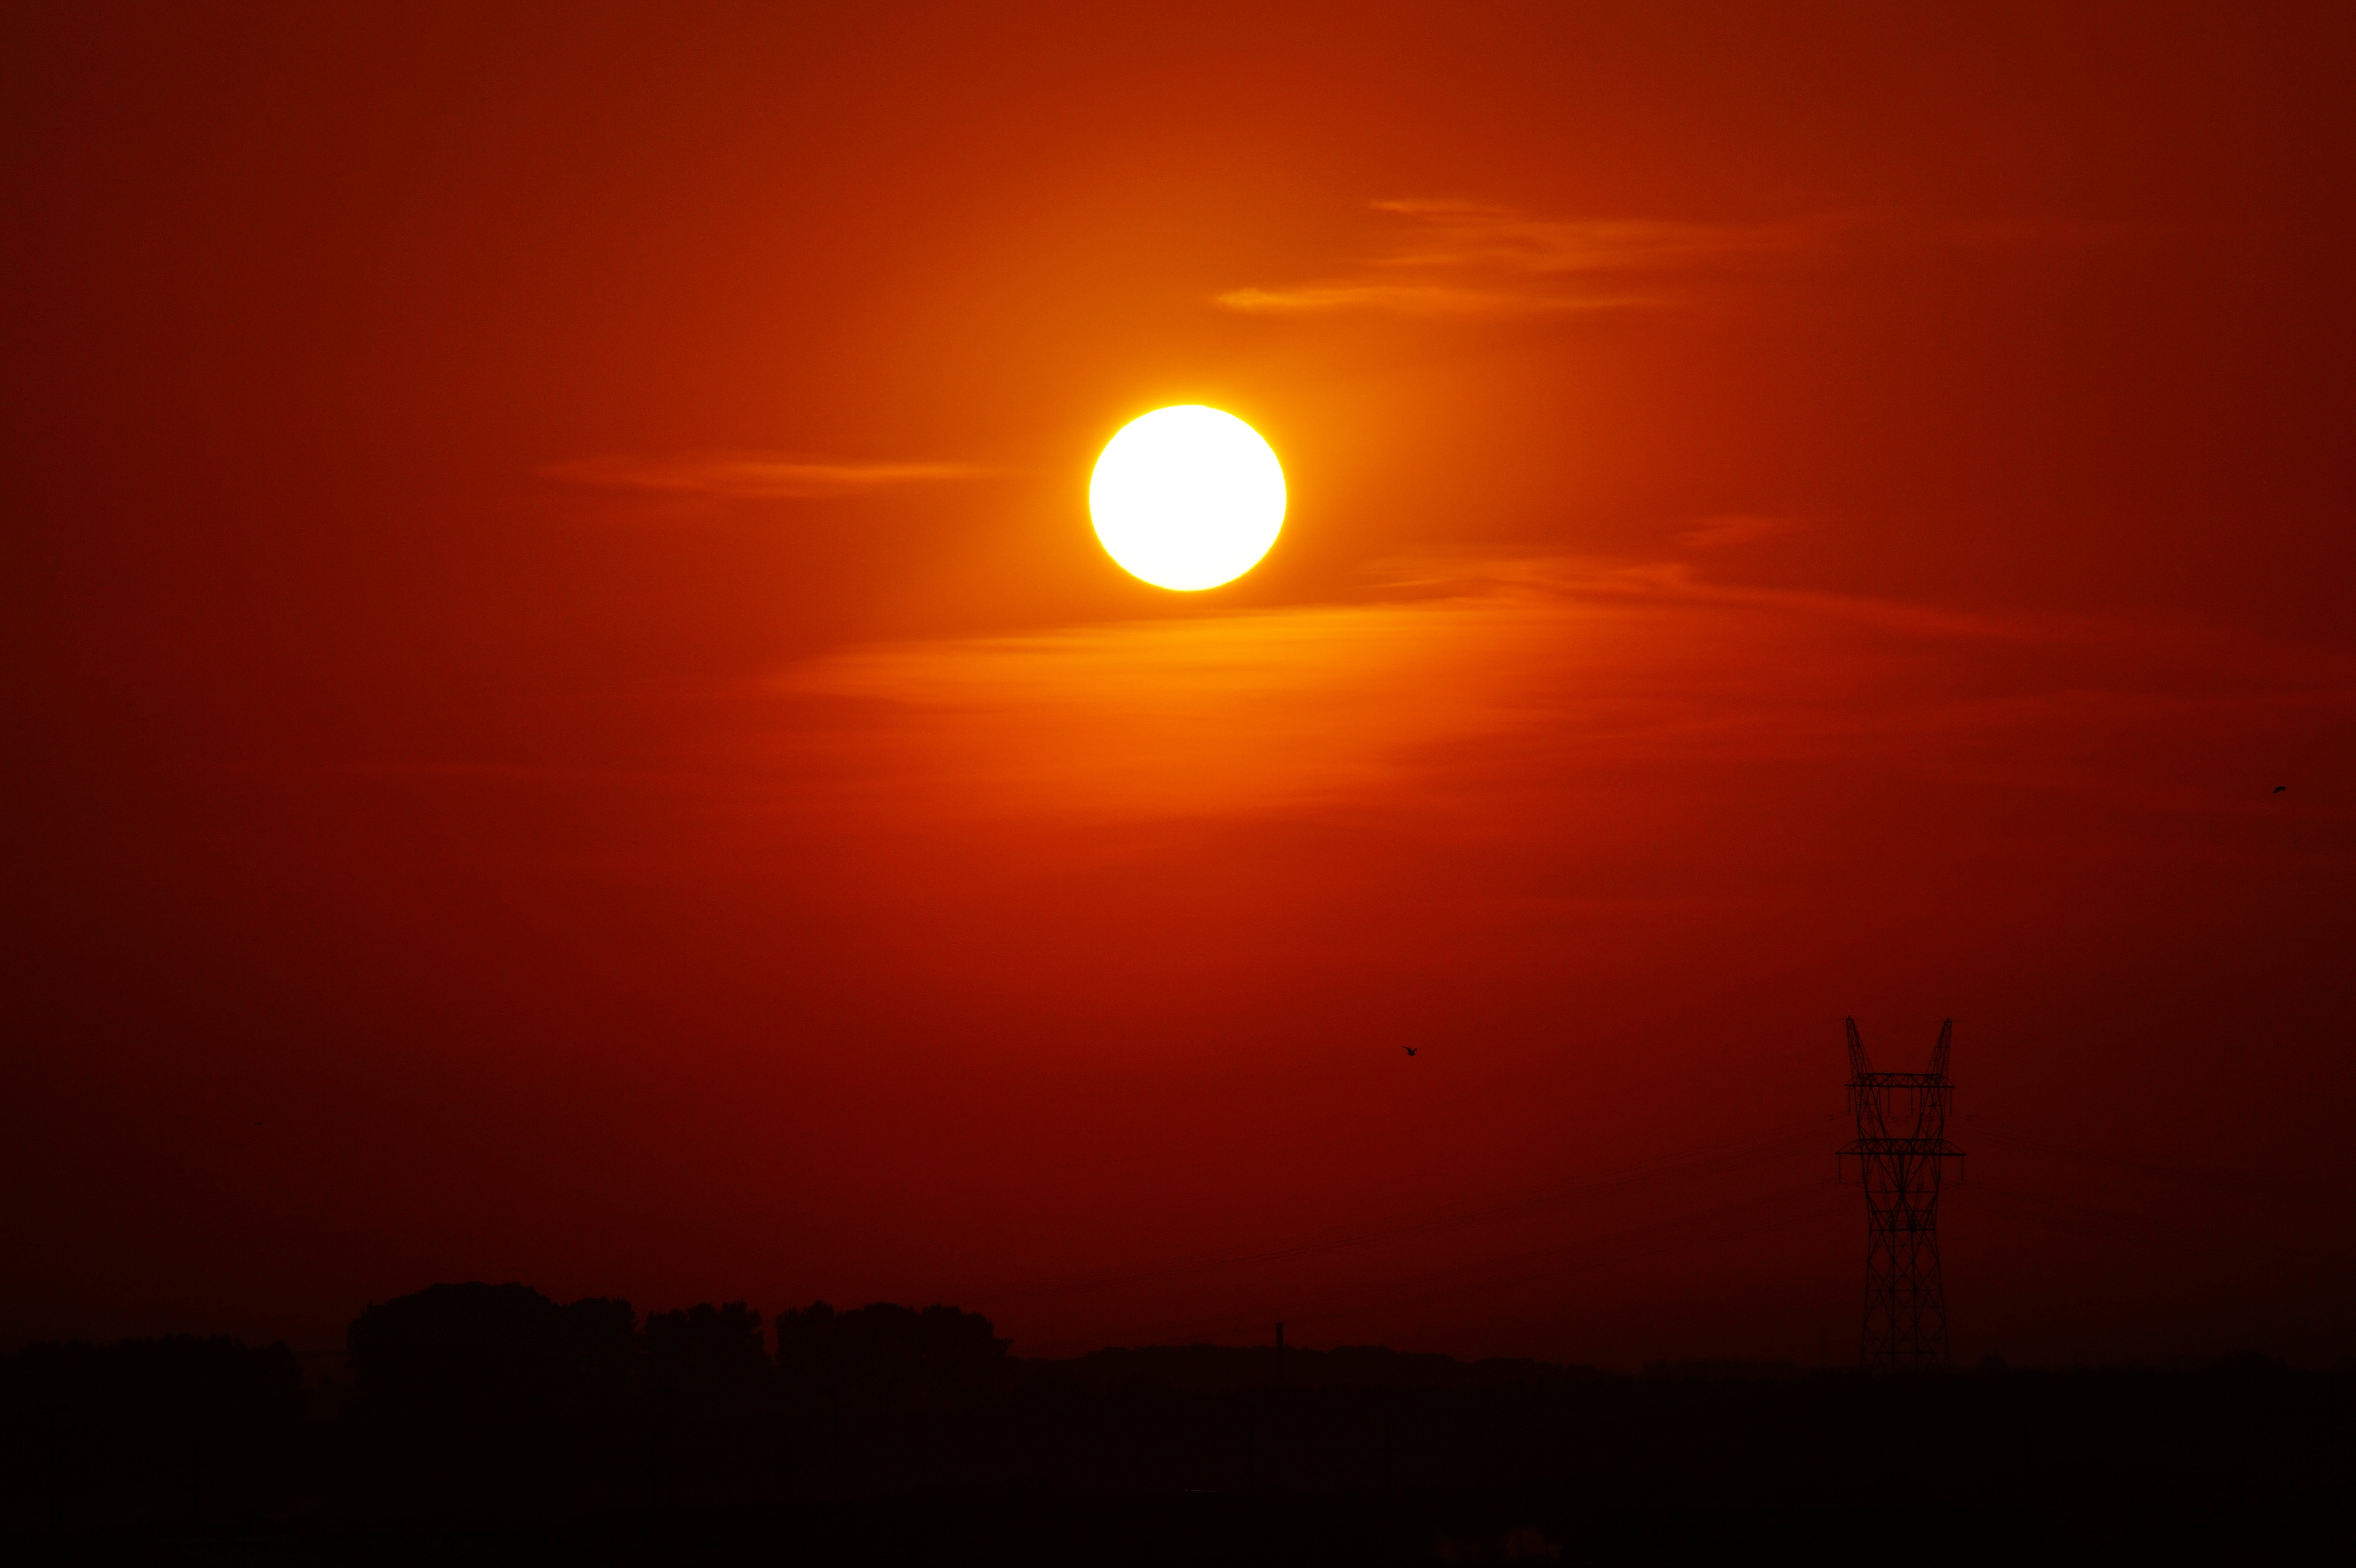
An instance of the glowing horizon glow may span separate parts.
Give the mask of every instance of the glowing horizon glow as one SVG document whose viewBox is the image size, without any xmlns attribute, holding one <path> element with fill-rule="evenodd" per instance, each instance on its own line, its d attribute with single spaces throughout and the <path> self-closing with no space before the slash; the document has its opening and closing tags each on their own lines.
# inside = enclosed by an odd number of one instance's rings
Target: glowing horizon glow
<svg viewBox="0 0 2356 1568">
<path fill-rule="evenodd" d="M 1215 587 L 1238 578 L 1263 559 L 1280 533 L 1288 498 L 1281 466 L 1269 444 L 1243 420 L 1205 405 L 1176 405 L 1157 410 L 1130 422 L 1112 437 L 1098 458 L 1090 482 L 1089 507 L 1097 536 L 1113 560 L 1132 575 L 1164 589 L 1189 592 Z"/>
</svg>

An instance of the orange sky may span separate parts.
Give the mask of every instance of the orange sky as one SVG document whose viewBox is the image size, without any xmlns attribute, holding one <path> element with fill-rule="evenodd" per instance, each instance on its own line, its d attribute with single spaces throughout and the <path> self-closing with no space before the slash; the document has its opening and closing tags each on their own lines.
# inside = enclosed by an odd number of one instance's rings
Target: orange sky
<svg viewBox="0 0 2356 1568">
<path fill-rule="evenodd" d="M 814 7 L 24 5 L 7 21 L 6 421 L 11 996 L 0 1339 L 202 1329 L 294 1337 L 323 1368 L 358 1307 L 440 1278 L 525 1279 L 562 1296 L 950 1301 L 991 1312 L 1024 1354 L 1148 1339 L 1263 1337 L 1601 1360 L 1853 1354 L 1862 1204 L 1834 1185 L 1846 1013 L 1901 1068 L 1955 1017 L 1956 1138 L 1974 1152 L 1945 1225 L 1957 1353 L 2044 1361 L 2264 1349 L 2312 1360 L 2356 1353 L 2344 1120 L 2356 820 L 2356 623 L 2350 619 L 2352 23 L 2340 7 L 1516 5 Z M 1292 507 L 1272 555 L 1228 588 L 1176 596 L 1126 578 L 1094 544 L 1084 500 L 1095 452 L 1138 412 L 1184 400 L 1248 419 L 1284 459 Z"/>
</svg>

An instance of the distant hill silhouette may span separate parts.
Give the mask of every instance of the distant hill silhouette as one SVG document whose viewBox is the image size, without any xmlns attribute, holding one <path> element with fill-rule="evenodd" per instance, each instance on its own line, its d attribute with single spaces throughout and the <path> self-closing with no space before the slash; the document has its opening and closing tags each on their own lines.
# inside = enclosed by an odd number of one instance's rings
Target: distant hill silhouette
<svg viewBox="0 0 2356 1568">
<path fill-rule="evenodd" d="M 232 1338 L 180 1336 L 126 1340 L 102 1348 L 80 1342 L 30 1344 L 0 1365 L 0 1395 L 12 1406 L 48 1410 L 63 1420 L 175 1428 L 190 1424 L 252 1425 L 291 1421 L 301 1413 L 302 1371 L 284 1342 L 253 1349 Z"/>
<path fill-rule="evenodd" d="M 1284 1353 L 1283 1380 L 1288 1387 L 1302 1389 L 1462 1389 L 1569 1384 L 1604 1377 L 1600 1369 L 1515 1358 L 1487 1359 L 1468 1362 L 1440 1353 L 1397 1351 L 1382 1346 L 1354 1346 L 1319 1351 L 1290 1346 Z M 1278 1354 L 1272 1346 L 1239 1348 L 1199 1344 L 1170 1347 L 1108 1348 L 1067 1360 L 1023 1361 L 1024 1371 L 1076 1380 L 1099 1392 L 1131 1387 L 1161 1387 L 1192 1393 L 1216 1394 L 1272 1387 L 1278 1380 Z"/>
<path fill-rule="evenodd" d="M 1789 1381 L 1800 1380 L 1806 1372 L 1798 1364 L 1788 1361 L 1756 1361 L 1731 1360 L 1655 1360 L 1644 1364 L 1639 1375 L 1649 1380 L 1698 1381 Z"/>
</svg>

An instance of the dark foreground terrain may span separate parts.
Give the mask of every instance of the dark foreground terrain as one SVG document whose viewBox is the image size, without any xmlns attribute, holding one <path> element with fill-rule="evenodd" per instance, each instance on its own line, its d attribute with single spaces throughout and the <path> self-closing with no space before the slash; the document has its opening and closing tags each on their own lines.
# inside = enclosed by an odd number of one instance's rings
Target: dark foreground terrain
<svg viewBox="0 0 2356 1568">
<path fill-rule="evenodd" d="M 2040 1497 L 2012 1501 L 1651 1508 L 1583 1504 L 1542 1490 L 1365 1494 L 935 1497 L 757 1507 L 633 1509 L 531 1522 L 206 1527 L 9 1538 L 7 1559 L 21 1563 L 521 1564 L 1215 1564 L 1733 1563 L 1793 1561 L 1963 1563 L 2347 1563 L 2352 1541 L 2338 1511 L 2316 1498 L 2272 1492 L 2190 1501 L 2169 1489 L 2104 1488 L 2096 1498 L 2063 1478 Z"/>
<path fill-rule="evenodd" d="M 0 1550 L 10 1562 L 903 1563 L 1693 1563 L 1806 1557 L 1912 1563 L 2356 1561 L 2356 1373 L 2298 1371 L 2252 1357 L 2195 1369 L 1971 1372 L 1891 1381 L 1773 1366 L 1672 1365 L 1628 1377 L 1532 1362 L 1463 1362 L 1370 1349 L 1312 1353 L 1183 1348 L 1109 1351 L 1067 1362 L 1016 1362 L 972 1314 L 885 1307 L 785 1314 L 771 1353 L 755 1313 L 712 1307 L 637 1321 L 624 1303 L 553 1304 L 519 1287 L 455 1286 L 371 1308 L 352 1330 L 352 1382 L 306 1386 L 286 1350 L 195 1339 L 27 1348 L 6 1360 Z"/>
</svg>

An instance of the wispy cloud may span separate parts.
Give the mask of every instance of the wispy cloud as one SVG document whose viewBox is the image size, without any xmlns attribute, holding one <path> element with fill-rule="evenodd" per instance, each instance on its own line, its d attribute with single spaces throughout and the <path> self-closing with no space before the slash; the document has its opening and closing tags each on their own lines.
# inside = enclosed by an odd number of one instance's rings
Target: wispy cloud
<svg viewBox="0 0 2356 1568">
<path fill-rule="evenodd" d="M 968 480 L 995 472 L 980 465 L 947 462 L 886 462 L 833 459 L 799 454 L 744 452 L 708 452 L 654 456 L 610 455 L 573 460 L 548 465 L 541 471 L 549 477 L 580 485 L 669 494 L 745 498 L 804 498 L 842 496 L 902 486 Z"/>
<path fill-rule="evenodd" d="M 1216 296 L 1228 308 L 1248 312 L 1301 313 L 1353 310 L 1442 315 L 1607 310 L 1665 303 L 1673 296 L 1678 278 L 1732 261 L 1803 254 L 1826 247 L 1841 226 L 1838 219 L 1816 218 L 1753 224 L 1721 224 L 1627 219 L 1561 219 L 1469 202 L 1399 200 L 1372 204 L 1402 224 L 1391 250 L 1335 276 L 1275 287 L 1246 286 Z"/>
</svg>

